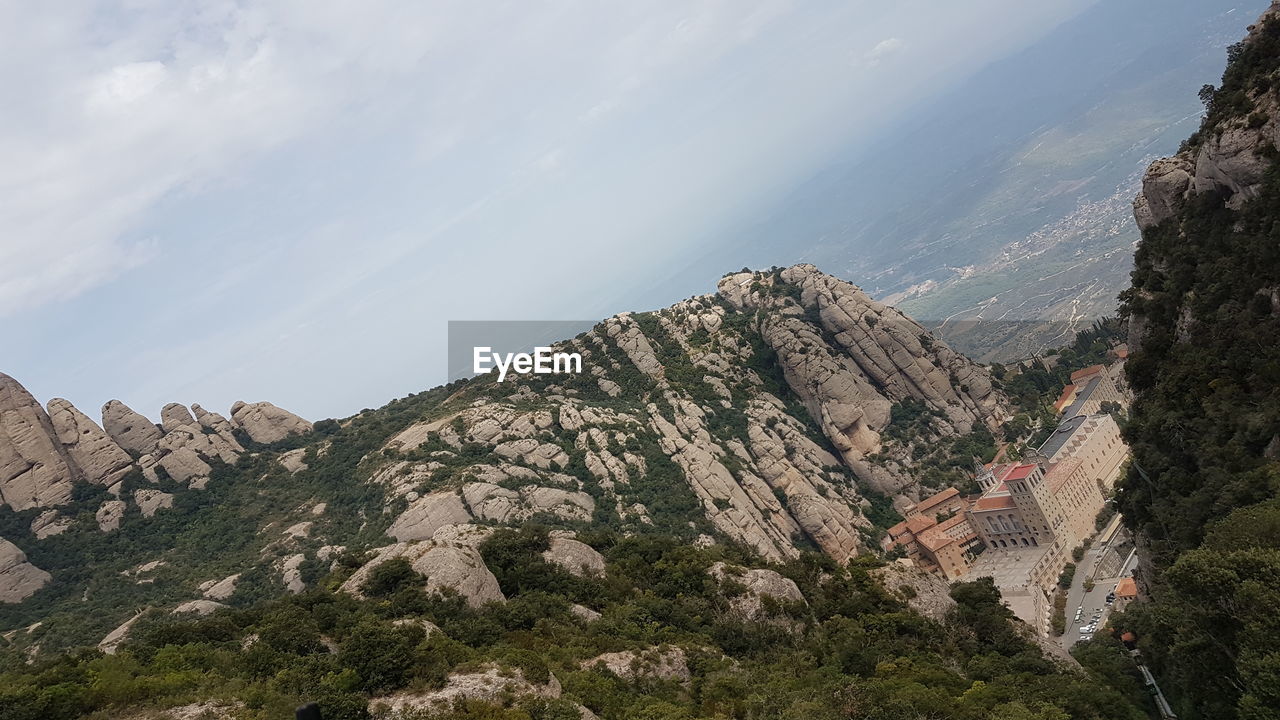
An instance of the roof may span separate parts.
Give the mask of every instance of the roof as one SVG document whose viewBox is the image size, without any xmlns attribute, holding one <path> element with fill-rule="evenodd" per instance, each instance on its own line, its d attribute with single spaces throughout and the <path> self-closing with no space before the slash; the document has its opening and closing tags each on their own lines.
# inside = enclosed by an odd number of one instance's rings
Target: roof
<svg viewBox="0 0 1280 720">
<path fill-rule="evenodd" d="M 1131 577 L 1125 577 L 1119 582 L 1115 592 L 1117 598 L 1137 598 L 1137 588 L 1135 580 Z"/>
<path fill-rule="evenodd" d="M 1083 407 L 1100 383 L 1102 376 L 1099 374 L 1091 377 L 1082 389 L 1078 390 L 1074 401 L 1064 412 L 1064 417 L 1069 418 L 1081 414 Z"/>
<path fill-rule="evenodd" d="M 958 497 L 960 493 L 956 488 L 948 488 L 921 501 L 915 506 L 914 510 L 923 514 L 929 510 L 951 499 Z"/>
<path fill-rule="evenodd" d="M 958 514 L 928 529 L 917 541 L 932 552 L 953 542 L 960 541 L 975 534 L 971 527 L 962 536 L 954 537 L 946 532 L 959 525 L 968 525 L 968 520 L 964 515 Z"/>
<path fill-rule="evenodd" d="M 907 529 L 915 535 L 936 524 L 936 520 L 932 517 L 928 517 L 923 515 L 918 515 L 906 520 Z"/>
<path fill-rule="evenodd" d="M 1023 464 L 1015 467 L 1003 478 L 1007 481 L 1012 480 L 1019 480 L 1024 479 L 1033 473 L 1038 466 L 1035 464 Z"/>
<path fill-rule="evenodd" d="M 982 511 L 1006 509 L 1011 509 L 1017 507 L 1014 502 L 1012 496 L 1005 494 L 997 494 L 999 495 L 985 496 L 979 499 L 975 504 L 973 508 L 974 511 Z"/>
<path fill-rule="evenodd" d="M 1060 412 L 1073 398 L 1076 391 L 1076 386 L 1073 384 L 1069 384 L 1064 387 L 1062 392 L 1054 404 L 1054 410 Z"/>
<path fill-rule="evenodd" d="M 1068 443 L 1075 432 L 1089 417 L 1085 415 L 1075 414 L 1063 420 L 1053 432 L 1038 449 L 1041 454 L 1047 458 L 1052 459 Z"/>
<path fill-rule="evenodd" d="M 1061 462 L 1055 463 L 1046 474 L 1046 481 L 1051 493 L 1057 493 L 1066 480 L 1070 478 L 1072 473 L 1082 465 L 1082 460 L 1071 458 Z"/>
<path fill-rule="evenodd" d="M 1098 364 L 1073 372 L 1070 378 L 1071 382 L 1074 384 L 1080 380 L 1100 373 L 1105 369 L 1103 365 Z"/>
</svg>

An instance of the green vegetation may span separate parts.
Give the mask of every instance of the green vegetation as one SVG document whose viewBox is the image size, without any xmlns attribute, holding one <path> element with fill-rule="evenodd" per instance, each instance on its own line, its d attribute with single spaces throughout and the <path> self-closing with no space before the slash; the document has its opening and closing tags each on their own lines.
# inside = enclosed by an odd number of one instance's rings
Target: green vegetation
<svg viewBox="0 0 1280 720">
<path fill-rule="evenodd" d="M 768 604 L 774 619 L 750 624 L 728 610 L 734 582 L 721 589 L 706 571 L 713 561 L 751 562 L 741 551 L 723 548 L 700 550 L 661 536 L 596 539 L 610 561 L 607 576 L 591 580 L 569 576 L 540 560 L 546 530 L 497 531 L 481 548 L 509 600 L 472 610 L 456 597 L 427 596 L 403 565 L 388 561 L 365 585 L 375 595 L 364 602 L 326 590 L 349 572 L 343 568 L 316 590 L 198 619 L 180 619 L 157 613 L 141 621 L 117 656 L 83 650 L 26 663 L 8 661 L 0 678 L 0 717 L 4 720 L 56 720 L 75 717 L 110 718 L 207 699 L 244 703 L 237 717 L 249 720 L 286 717 L 302 701 L 319 701 L 328 720 L 366 719 L 368 698 L 403 689 L 426 692 L 443 686 L 448 675 L 501 666 L 537 684 L 555 677 L 564 689 L 560 699 L 510 697 L 499 707 L 474 701 L 447 707 L 432 717 L 552 720 L 575 717 L 578 702 L 605 718 L 992 718 L 1143 718 L 1133 702 L 1090 675 L 1061 669 L 1024 638 L 989 581 L 960 584 L 951 591 L 957 608 L 941 623 L 918 616 L 878 585 L 865 561 L 842 568 L 813 553 L 778 569 L 800 585 L 808 605 Z M 621 678 L 583 663 L 599 653 L 665 644 L 683 648 L 689 661 L 690 681 Z M 588 626 L 573 617 L 570 606 L 589 601 L 604 617 Z"/>
<path fill-rule="evenodd" d="M 1128 363 L 1129 382 L 1138 394 L 1125 431 L 1135 458 L 1117 493 L 1117 504 L 1150 557 L 1155 573 L 1145 579 L 1152 601 L 1134 604 L 1113 623 L 1136 632 L 1180 718 L 1280 718 L 1280 625 L 1276 624 L 1280 570 L 1276 499 L 1280 485 L 1274 450 L 1280 431 L 1280 316 L 1273 297 L 1280 280 L 1280 172 L 1271 168 L 1258 195 L 1236 210 L 1227 209 L 1223 193 L 1196 194 L 1175 217 L 1145 232 L 1137 252 L 1132 288 L 1123 295 L 1126 311 L 1143 323 L 1142 345 Z M 1256 101 L 1276 102 L 1275 74 L 1280 68 L 1280 23 L 1270 20 L 1260 28 L 1254 41 L 1232 47 L 1221 87 L 1203 91 L 1208 116 L 1186 147 L 1194 148 L 1228 127 L 1252 125 Z M 1275 147 L 1263 146 L 1259 153 L 1274 158 Z"/>
</svg>

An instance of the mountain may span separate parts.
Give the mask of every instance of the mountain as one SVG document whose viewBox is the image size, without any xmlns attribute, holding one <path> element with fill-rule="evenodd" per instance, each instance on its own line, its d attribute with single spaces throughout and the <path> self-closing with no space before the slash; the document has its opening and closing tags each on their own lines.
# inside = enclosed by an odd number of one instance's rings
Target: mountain
<svg viewBox="0 0 1280 720">
<path fill-rule="evenodd" d="M 582 354 L 582 372 L 568 375 L 482 375 L 315 425 L 266 403 L 235 404 L 229 417 L 170 403 L 156 424 L 115 400 L 104 407 L 101 426 L 61 399 L 42 408 L 14 379 L 2 378 L 0 584 L 0 704 L 11 717 L 278 717 L 303 700 L 319 701 L 328 720 L 419 711 L 433 717 L 578 717 L 843 716 L 841 707 L 892 708 L 906 691 L 920 711 L 966 716 L 1084 711 L 1091 717 L 1137 718 L 1138 686 L 1107 687 L 1060 653 L 1042 650 L 1005 607 L 990 580 L 951 587 L 908 566 L 886 566 L 869 552 L 902 505 L 965 478 L 975 459 L 990 459 L 1010 404 L 985 369 L 952 350 L 902 313 L 809 265 L 724 275 L 715 294 L 694 297 L 653 313 L 623 313 L 556 347 Z M 974 693 L 985 682 L 1001 690 Z"/>
<path fill-rule="evenodd" d="M 872 300 L 857 288 L 807 266 L 725 275 L 715 295 L 695 297 L 656 313 L 622 314 L 559 346 L 584 357 L 583 374 L 571 376 L 513 375 L 500 382 L 488 376 L 459 384 L 411 418 L 384 409 L 321 425 L 314 433 L 311 424 L 268 403 L 235 403 L 229 417 L 174 403 L 163 407 L 158 425 L 116 400 L 103 406 L 101 427 L 63 399 L 50 400 L 47 411 L 12 378 L 0 377 L 5 421 L 0 439 L 0 495 L 5 505 L 4 536 L 20 543 L 75 536 L 89 542 L 145 517 L 167 512 L 249 464 L 265 463 L 257 449 L 278 446 L 290 449 L 265 465 L 294 484 L 326 471 L 345 473 L 365 488 L 358 513 L 375 516 L 378 533 L 402 542 L 427 541 L 444 527 L 474 523 L 518 524 L 535 516 L 565 525 L 602 525 L 630 532 L 651 528 L 691 538 L 715 536 L 743 544 L 767 560 L 782 561 L 814 547 L 841 563 L 869 547 L 899 506 L 960 477 L 976 455 L 994 453 L 992 430 L 1011 413 L 985 369 L 954 352 L 900 312 Z M 305 524 L 314 549 L 355 543 L 355 537 L 325 535 L 317 507 L 337 499 L 318 496 L 278 525 Z M 351 464 L 347 439 L 370 425 L 384 433 Z M 54 572 L 79 560 L 65 555 L 45 567 L 39 549 L 31 549 L 37 570 Z"/>
<path fill-rule="evenodd" d="M 1220 87 L 1202 90 L 1206 117 L 1177 154 L 1150 165 L 1133 209 L 1142 232 L 1130 288 L 1122 296 L 1130 330 L 1128 379 L 1137 396 L 1126 435 L 1136 459 L 1117 500 L 1139 543 L 1143 561 L 1138 580 L 1149 602 L 1137 604 L 1117 623 L 1135 632 L 1170 694 L 1179 718 L 1274 718 L 1280 705 L 1280 635 L 1275 620 L 1280 601 L 1280 532 L 1280 395 L 1280 173 L 1276 163 L 1280 129 L 1280 4 L 1273 4 L 1251 28 L 1245 41 L 1231 47 Z"/>
</svg>

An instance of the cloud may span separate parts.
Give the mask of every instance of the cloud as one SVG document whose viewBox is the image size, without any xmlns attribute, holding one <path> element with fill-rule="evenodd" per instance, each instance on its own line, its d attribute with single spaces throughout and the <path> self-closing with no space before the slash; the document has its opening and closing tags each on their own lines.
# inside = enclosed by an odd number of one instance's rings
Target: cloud
<svg viewBox="0 0 1280 720">
<path fill-rule="evenodd" d="M 868 65 L 873 67 L 877 65 L 884 59 L 901 51 L 905 44 L 904 41 L 896 37 L 891 37 L 881 41 L 865 54 L 864 57 Z"/>
</svg>

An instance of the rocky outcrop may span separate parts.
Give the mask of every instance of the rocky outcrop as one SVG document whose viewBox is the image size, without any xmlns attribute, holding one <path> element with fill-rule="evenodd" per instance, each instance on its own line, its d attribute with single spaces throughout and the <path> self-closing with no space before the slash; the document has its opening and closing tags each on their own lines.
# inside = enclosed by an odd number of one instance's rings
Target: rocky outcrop
<svg viewBox="0 0 1280 720">
<path fill-rule="evenodd" d="M 144 517 L 152 517 L 158 510 L 172 507 L 174 495 L 153 489 L 140 489 L 134 492 L 134 500 Z"/>
<path fill-rule="evenodd" d="M 15 380 L 0 372 L 0 505 L 7 505 L 17 511 L 35 507 L 46 507 L 64 504 L 70 500 L 73 483 L 83 476 L 58 439 L 50 419 L 42 406 Z"/>
<path fill-rule="evenodd" d="M 85 479 L 90 482 L 110 487 L 118 482 L 134 468 L 132 459 L 104 430 L 65 399 L 55 398 L 48 403 L 48 414 L 58 439 L 74 462 L 83 471 Z"/>
<path fill-rule="evenodd" d="M 638 679 L 651 679 L 681 682 L 688 682 L 691 677 L 684 650 L 674 646 L 659 646 L 641 650 L 605 653 L 582 663 L 584 669 L 598 668 L 608 671 L 621 678 L 629 680 Z"/>
<path fill-rule="evenodd" d="M 583 576 L 597 574 L 603 574 L 605 570 L 605 559 L 601 554 L 588 545 L 571 537 L 553 536 L 549 539 L 549 548 L 540 555 L 545 561 L 559 566 L 574 575 Z"/>
<path fill-rule="evenodd" d="M 654 492 L 685 493 L 669 483 L 684 481 L 713 528 L 776 562 L 799 556 L 799 545 L 813 543 L 840 563 L 859 553 L 872 533 L 864 487 L 906 504 L 919 494 L 915 464 L 934 461 L 954 437 L 997 424 L 1008 415 L 1007 404 L 984 369 L 955 352 L 899 311 L 876 302 L 856 287 L 804 264 L 789 268 L 726 275 L 714 296 L 695 297 L 654 313 L 624 313 L 561 345 L 582 354 L 584 379 L 541 385 L 510 377 L 498 393 L 481 384 L 459 390 L 441 409 L 396 433 L 366 465 L 370 481 L 388 488 L 388 512 L 403 498 L 408 504 L 388 533 L 401 541 L 434 539 L 438 528 L 469 520 L 515 525 L 535 516 L 550 524 L 594 521 L 601 515 L 616 516 L 624 530 L 663 523 L 685 533 L 695 518 L 675 518 L 665 507 L 653 512 Z M 905 440 L 890 428 L 894 406 L 911 401 L 927 409 L 925 428 Z"/>
<path fill-rule="evenodd" d="M 886 590 L 906 600 L 909 606 L 924 616 L 941 622 L 955 606 L 955 602 L 950 595 L 950 586 L 945 580 L 916 568 L 910 561 L 899 561 L 877 569 L 871 572 Z"/>
<path fill-rule="evenodd" d="M 186 602 L 179 605 L 172 610 L 171 614 L 177 615 L 184 614 L 192 614 L 200 616 L 206 616 L 228 607 L 224 604 L 203 599 L 199 599 Z"/>
<path fill-rule="evenodd" d="M 473 547 L 465 545 L 448 545 L 429 542 L 399 543 L 378 550 L 373 559 L 360 568 L 340 587 L 341 591 L 363 598 L 361 588 L 377 566 L 394 558 L 407 558 L 415 572 L 425 577 L 425 592 L 436 592 L 447 590 L 459 594 L 474 608 L 489 602 L 505 600 L 496 578 L 485 565 L 478 551 Z"/>
<path fill-rule="evenodd" d="M 132 627 L 145 613 L 146 608 L 120 625 L 105 636 L 99 643 L 97 647 L 105 654 L 110 655 L 115 655 L 119 648 L 128 638 Z"/>
<path fill-rule="evenodd" d="M 51 509 L 40 514 L 31 523 L 30 530 L 37 539 L 41 539 L 60 534 L 69 528 L 72 523 L 72 519 L 61 515 L 58 510 Z"/>
<path fill-rule="evenodd" d="M 244 448 L 235 436 L 235 427 L 223 416 L 217 413 L 209 412 L 197 404 L 192 404 L 191 409 L 200 427 L 219 437 L 223 443 L 237 453 L 243 452 Z"/>
<path fill-rule="evenodd" d="M 743 619 L 753 621 L 761 620 L 770 614 L 770 605 L 781 603 L 805 604 L 805 599 L 795 582 L 772 570 L 764 569 L 749 569 L 717 561 L 707 572 L 723 585 L 736 585 L 739 591 L 730 596 L 730 606 L 733 614 Z"/>
<path fill-rule="evenodd" d="M 406 691 L 373 699 L 368 708 L 378 717 L 396 717 L 401 714 L 426 717 L 449 709 L 466 700 L 501 704 L 512 698 L 535 696 L 554 699 L 560 697 L 562 688 L 553 674 L 545 684 L 538 685 L 526 680 L 520 670 L 489 665 L 472 672 L 456 673 L 449 675 L 443 688 L 431 691 Z"/>
<path fill-rule="evenodd" d="M 246 403 L 238 400 L 231 408 L 231 421 L 255 442 L 266 444 L 277 442 L 293 435 L 305 434 L 312 430 L 312 424 L 298 416 L 267 402 Z"/>
<path fill-rule="evenodd" d="M 7 540 L 0 538 L 0 603 L 18 603 L 28 598 L 47 584 L 51 579 L 51 575 L 28 562 L 24 552 Z"/>
<path fill-rule="evenodd" d="M 404 512 L 400 514 L 387 531 L 387 535 L 402 542 L 429 539 L 441 528 L 448 525 L 463 524 L 468 522 L 472 519 L 458 494 L 452 491 L 442 491 L 424 496 L 413 502 Z"/>
<path fill-rule="evenodd" d="M 220 580 L 211 580 L 204 583 L 199 586 L 203 596 L 205 599 L 217 601 L 226 599 L 230 597 L 234 594 L 240 574 L 236 573 Z"/>
<path fill-rule="evenodd" d="M 135 455 L 144 455 L 150 453 L 159 442 L 163 434 L 157 426 L 144 416 L 136 412 L 118 400 L 111 400 L 103 406 L 102 413 L 103 421 L 102 426 L 106 433 L 118 446 Z"/>
<path fill-rule="evenodd" d="M 102 504 L 95 514 L 95 519 L 101 532 L 110 532 L 118 529 L 127 507 L 125 502 L 121 500 L 108 500 Z"/>
</svg>

